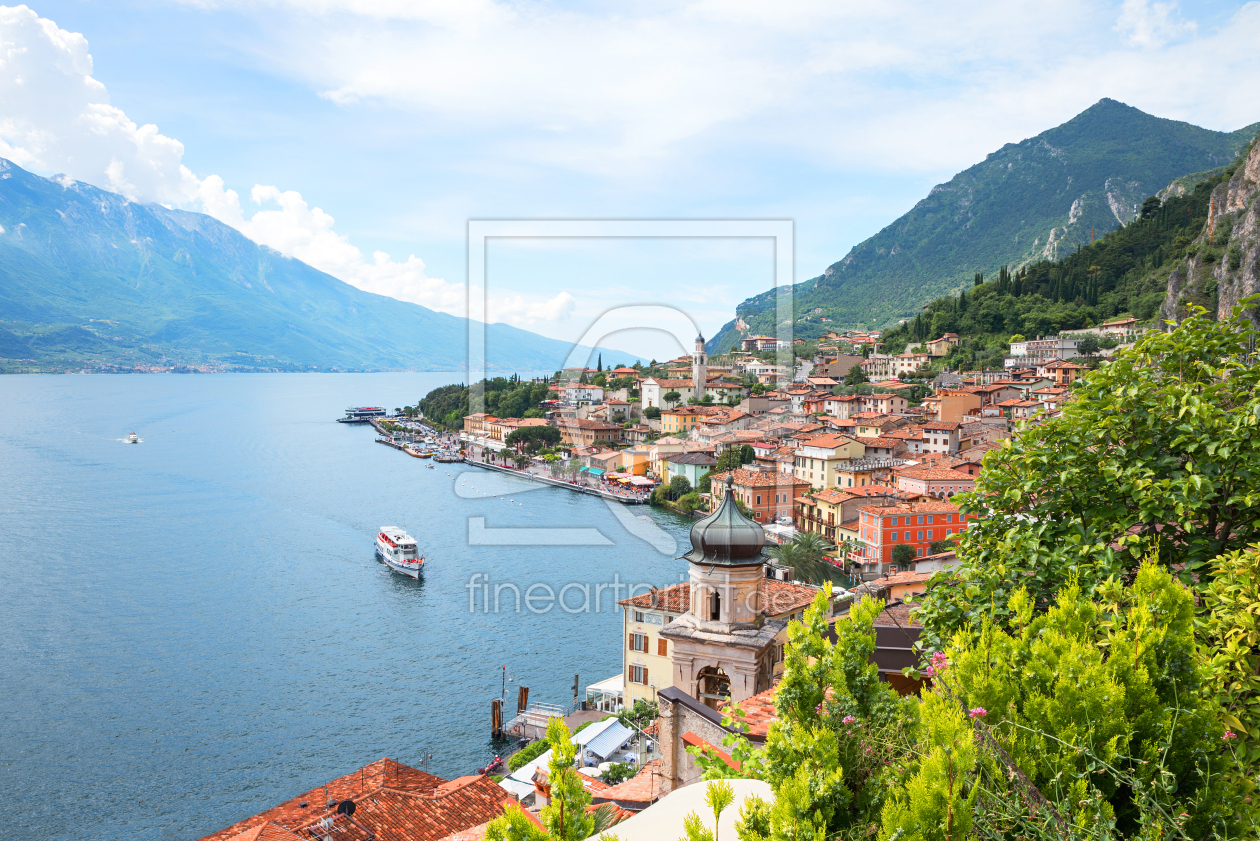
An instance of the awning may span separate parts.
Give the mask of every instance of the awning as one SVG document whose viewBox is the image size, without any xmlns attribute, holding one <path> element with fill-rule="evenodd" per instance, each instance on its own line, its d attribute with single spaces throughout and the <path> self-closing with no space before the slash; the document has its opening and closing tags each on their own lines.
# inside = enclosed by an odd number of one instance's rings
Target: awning
<svg viewBox="0 0 1260 841">
<path fill-rule="evenodd" d="M 578 472 L 587 472 L 591 468 L 584 466 L 580 468 Z"/>
<path fill-rule="evenodd" d="M 611 677 L 597 683 L 587 686 L 588 693 L 592 691 L 620 694 L 624 691 L 624 686 L 625 676 L 619 673 Z"/>
<path fill-rule="evenodd" d="M 653 480 L 648 479 L 644 477 L 634 476 L 629 481 L 633 484 L 639 486 L 648 486 L 656 484 Z"/>
<path fill-rule="evenodd" d="M 535 793 L 535 788 L 533 784 L 520 781 L 510 778 L 506 778 L 500 781 L 499 786 L 520 799 Z"/>
<path fill-rule="evenodd" d="M 601 469 L 595 468 L 589 468 L 589 473 L 593 475 L 602 476 L 605 471 Z"/>
<path fill-rule="evenodd" d="M 633 731 L 617 722 L 616 722 L 586 744 L 584 749 L 605 760 L 612 755 L 630 740 L 633 735 Z"/>
</svg>

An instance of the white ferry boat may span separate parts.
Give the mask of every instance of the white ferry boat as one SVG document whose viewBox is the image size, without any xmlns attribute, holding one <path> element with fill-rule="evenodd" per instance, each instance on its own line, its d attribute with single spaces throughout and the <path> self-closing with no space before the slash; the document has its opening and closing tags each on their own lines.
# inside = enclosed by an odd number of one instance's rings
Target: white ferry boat
<svg viewBox="0 0 1260 841">
<path fill-rule="evenodd" d="M 137 433 L 132 432 L 128 435 L 127 442 L 133 444 L 139 442 L 139 438 Z"/>
<path fill-rule="evenodd" d="M 387 565 L 395 571 L 417 579 L 425 559 L 418 552 L 416 541 L 401 528 L 386 526 L 380 528 L 376 541 L 376 552 Z"/>
</svg>

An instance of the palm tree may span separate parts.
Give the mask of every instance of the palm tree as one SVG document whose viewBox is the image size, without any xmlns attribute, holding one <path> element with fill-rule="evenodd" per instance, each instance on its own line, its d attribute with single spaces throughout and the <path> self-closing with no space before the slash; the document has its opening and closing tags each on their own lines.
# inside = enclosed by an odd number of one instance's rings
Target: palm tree
<svg viewBox="0 0 1260 841">
<path fill-rule="evenodd" d="M 799 533 L 793 541 L 773 548 L 767 551 L 768 555 L 781 565 L 794 568 L 797 580 L 818 585 L 839 580 L 841 573 L 836 566 L 824 559 L 825 555 L 835 550 L 833 544 L 821 535 L 810 533 Z"/>
</svg>

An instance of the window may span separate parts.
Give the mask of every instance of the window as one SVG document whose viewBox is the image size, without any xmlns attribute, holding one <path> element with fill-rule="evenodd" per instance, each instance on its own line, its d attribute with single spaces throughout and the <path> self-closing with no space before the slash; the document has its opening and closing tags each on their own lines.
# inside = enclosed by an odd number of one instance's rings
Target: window
<svg viewBox="0 0 1260 841">
<path fill-rule="evenodd" d="M 635 622 L 640 622 L 640 623 L 644 621 L 644 612 L 635 610 L 633 613 L 633 618 Z"/>
<path fill-rule="evenodd" d="M 668 645 L 665 639 L 658 639 L 657 654 L 660 656 L 668 656 Z"/>
<path fill-rule="evenodd" d="M 926 539 L 930 541 L 934 539 L 933 536 L 933 531 L 929 529 L 926 534 Z"/>
<path fill-rule="evenodd" d="M 899 540 L 899 533 L 897 532 L 892 532 L 891 535 L 891 542 L 895 542 Z"/>
<path fill-rule="evenodd" d="M 952 529 L 948 528 L 945 531 L 945 536 L 948 537 L 952 534 Z"/>
<path fill-rule="evenodd" d="M 924 524 L 924 516 L 919 514 L 918 519 L 918 524 L 920 525 Z"/>
<path fill-rule="evenodd" d="M 918 541 L 922 541 L 924 538 L 924 534 L 923 530 L 919 530 L 917 534 L 918 534 Z"/>
<path fill-rule="evenodd" d="M 632 651 L 647 653 L 648 649 L 648 639 L 647 635 L 641 634 L 635 634 L 633 633 L 629 635 L 629 640 L 628 647 Z"/>
<path fill-rule="evenodd" d="M 628 682 L 644 685 L 648 685 L 648 668 L 641 666 L 630 666 L 628 670 Z"/>
<path fill-rule="evenodd" d="M 927 520 L 927 524 L 929 525 L 933 524 L 933 517 L 932 515 L 928 515 L 926 519 Z"/>
</svg>

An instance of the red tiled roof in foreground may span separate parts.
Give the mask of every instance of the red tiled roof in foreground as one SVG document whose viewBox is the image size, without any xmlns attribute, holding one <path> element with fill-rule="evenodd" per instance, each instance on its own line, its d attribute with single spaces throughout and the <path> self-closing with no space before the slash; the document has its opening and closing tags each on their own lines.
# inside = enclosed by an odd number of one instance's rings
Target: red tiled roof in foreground
<svg viewBox="0 0 1260 841">
<path fill-rule="evenodd" d="M 504 805 L 516 801 L 487 776 L 468 776 L 449 781 L 385 758 L 327 784 L 327 793 L 323 785 L 202 839 L 202 841 L 291 841 L 291 836 L 307 837 L 306 829 L 331 816 L 340 841 L 436 841 L 483 824 L 502 813 Z M 357 805 L 353 817 L 336 814 L 337 802 L 352 800 Z M 334 801 L 331 809 L 326 806 L 327 800 Z"/>
<path fill-rule="evenodd" d="M 633 810 L 640 810 L 648 806 L 662 795 L 660 760 L 654 759 L 644 765 L 642 769 L 632 778 L 593 795 L 593 803 L 598 804 L 610 801 L 621 807 Z"/>
</svg>

